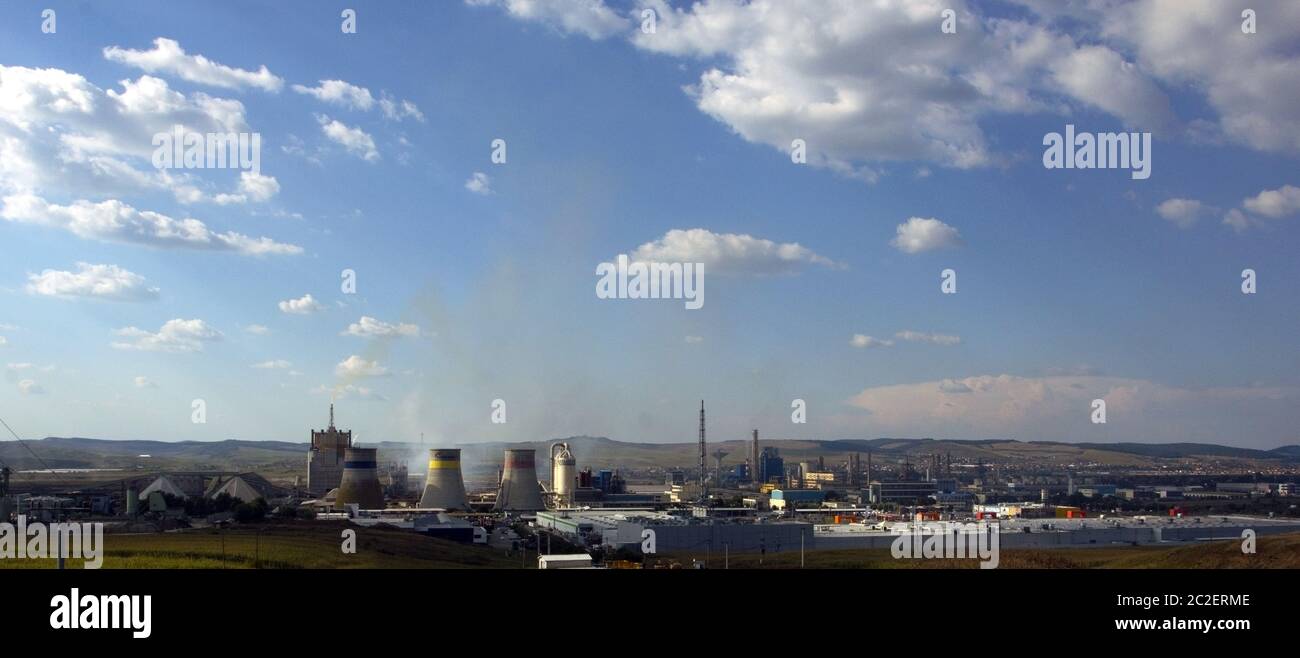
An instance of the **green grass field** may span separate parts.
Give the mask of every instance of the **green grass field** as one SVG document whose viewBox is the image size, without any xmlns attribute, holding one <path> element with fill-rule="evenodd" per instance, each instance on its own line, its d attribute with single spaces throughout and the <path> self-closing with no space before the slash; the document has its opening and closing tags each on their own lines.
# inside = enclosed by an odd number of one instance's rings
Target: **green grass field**
<svg viewBox="0 0 1300 658">
<path fill-rule="evenodd" d="M 106 547 L 102 569 L 220 569 L 224 568 L 323 569 L 352 568 L 369 569 L 520 568 L 523 562 L 519 556 L 509 557 L 500 550 L 430 538 L 408 531 L 389 528 L 364 528 L 329 522 L 304 522 L 248 526 L 219 530 L 195 530 L 150 534 L 107 534 L 104 539 Z M 54 559 L 0 559 L 0 568 L 54 568 Z M 357 531 L 356 554 L 342 553 L 342 530 L 349 527 Z M 82 568 L 82 561 L 69 559 L 67 568 Z M 528 566 L 535 566 L 535 561 L 529 559 Z"/>
</svg>

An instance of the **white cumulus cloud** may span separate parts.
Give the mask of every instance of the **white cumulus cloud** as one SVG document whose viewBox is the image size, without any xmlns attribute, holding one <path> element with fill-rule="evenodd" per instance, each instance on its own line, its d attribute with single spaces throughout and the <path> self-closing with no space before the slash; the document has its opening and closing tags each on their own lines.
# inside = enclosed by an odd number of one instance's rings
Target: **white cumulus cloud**
<svg viewBox="0 0 1300 658">
<path fill-rule="evenodd" d="M 860 334 L 855 334 L 850 341 L 850 345 L 857 348 L 889 347 L 893 345 L 893 341 L 886 339 L 879 339 L 868 335 Z"/>
<path fill-rule="evenodd" d="M 836 263 L 797 243 L 779 243 L 745 234 L 717 233 L 701 228 L 689 229 L 673 229 L 657 240 L 640 245 L 630 256 L 632 262 L 661 262 L 704 263 L 706 272 L 738 274 L 781 274 L 793 272 L 806 265 L 814 264 L 829 267 L 841 267 Z"/>
<path fill-rule="evenodd" d="M 420 330 L 417 325 L 399 322 L 395 324 L 387 323 L 368 316 L 362 316 L 357 323 L 352 323 L 340 335 L 363 337 L 392 337 L 403 336 L 412 337 L 419 336 Z"/>
<path fill-rule="evenodd" d="M 145 278 L 118 266 L 78 262 L 76 272 L 47 269 L 38 274 L 29 275 L 26 289 L 30 294 L 68 298 L 93 298 L 126 301 L 154 299 L 159 296 L 159 289 L 147 285 Z"/>
<path fill-rule="evenodd" d="M 130 350 L 177 353 L 202 351 L 204 344 L 221 340 L 223 335 L 200 319 L 175 319 L 167 321 L 156 334 L 132 326 L 117 330 L 114 334 L 126 340 L 111 343 L 113 348 L 124 350 Z"/>
<path fill-rule="evenodd" d="M 323 102 L 357 110 L 368 111 L 375 105 L 375 99 L 367 88 L 354 85 L 342 80 L 320 80 L 317 87 L 308 87 L 297 84 L 292 85 L 292 89 L 298 93 L 309 95 Z"/>
<path fill-rule="evenodd" d="M 486 195 L 491 194 L 490 179 L 488 175 L 482 172 L 474 172 L 470 178 L 466 180 L 464 185 L 466 189 L 477 194 Z"/>
<path fill-rule="evenodd" d="M 937 249 L 956 247 L 962 245 L 963 241 L 957 229 L 935 218 L 911 217 L 904 223 L 897 226 L 895 238 L 889 244 L 904 253 L 914 254 Z"/>
<path fill-rule="evenodd" d="M 351 355 L 336 366 L 335 372 L 338 377 L 346 379 L 351 379 L 369 377 L 381 377 L 389 374 L 389 370 L 374 360 L 368 360 L 357 355 Z"/>
<path fill-rule="evenodd" d="M 1254 197 L 1246 199 L 1243 203 L 1243 207 L 1253 213 L 1272 219 L 1282 218 L 1300 212 L 1300 187 L 1288 185 L 1274 190 L 1264 190 Z"/>
<path fill-rule="evenodd" d="M 593 39 L 602 39 L 628 32 L 632 27 L 630 20 L 605 4 L 602 0 L 466 0 L 466 4 L 473 6 L 495 6 L 503 8 L 508 14 L 517 19 L 539 23 L 564 34 L 580 34 Z"/>
<path fill-rule="evenodd" d="M 1170 198 L 1158 205 L 1155 210 L 1161 217 L 1181 228 L 1189 228 L 1195 224 L 1200 217 L 1212 211 L 1212 208 L 1197 200 L 1181 198 Z"/>
<path fill-rule="evenodd" d="M 138 68 L 150 73 L 169 74 L 190 82 L 225 88 L 236 89 L 250 87 L 277 93 L 283 85 L 283 80 L 272 74 L 264 64 L 256 71 L 249 71 L 220 64 L 200 55 L 187 54 L 177 41 L 161 37 L 154 39 L 152 50 L 142 51 L 110 46 L 102 51 L 106 59 Z"/>
<path fill-rule="evenodd" d="M 1300 399 L 1300 389 L 1293 387 L 1264 387 L 1187 388 L 1140 379 L 1091 375 L 1074 375 L 1031 377 L 1003 374 L 869 387 L 847 401 L 849 405 L 869 412 L 870 431 L 889 436 L 927 436 L 961 438 L 998 438 L 1028 440 L 1115 440 L 1103 430 L 1109 427 L 1122 427 L 1121 435 L 1154 442 L 1195 440 L 1210 442 L 1244 423 L 1252 426 L 1251 417 L 1276 418 L 1276 413 L 1287 413 Z M 1094 425 L 1089 419 L 1093 399 L 1106 400 L 1109 426 Z M 1280 436 L 1269 440 L 1286 440 Z"/>
<path fill-rule="evenodd" d="M 700 0 L 692 2 L 645 0 L 633 7 L 614 9 L 603 0 L 467 0 L 470 4 L 499 6 L 510 16 L 597 39 L 623 33 L 639 49 L 696 62 L 702 70 L 686 91 L 698 108 L 744 138 L 788 153 L 794 138 L 806 141 L 809 163 L 869 181 L 877 180 L 887 162 L 917 161 L 962 169 L 1004 163 L 1015 157 L 993 151 L 981 122 L 989 117 L 1052 114 L 1067 117 L 1086 109 L 1097 110 L 1143 130 L 1159 130 L 1161 138 L 1205 139 L 1208 133 L 1260 150 L 1300 154 L 1300 54 L 1293 46 L 1300 38 L 1300 4 L 1289 0 L 1261 0 L 1251 5 L 1259 13 L 1259 32 L 1242 35 L 1240 9 L 1215 0 L 1081 0 L 1069 2 L 1026 0 L 990 4 L 956 0 Z M 1209 116 L 1178 117 L 1170 102 L 1170 91 L 1194 95 L 1208 110 L 1188 110 Z M 639 8 L 654 9 L 658 21 L 654 33 L 624 27 L 639 24 Z M 938 26 L 944 9 L 956 12 L 957 33 L 941 34 Z M 994 9 L 1002 4 L 1023 5 L 1009 11 Z"/>
<path fill-rule="evenodd" d="M 69 205 L 58 205 L 32 195 L 10 195 L 0 200 L 0 217 L 9 221 L 27 223 L 64 230 L 84 239 L 158 247 L 232 251 L 247 255 L 296 255 L 304 251 L 299 246 L 277 242 L 267 237 L 254 238 L 232 231 L 217 233 L 200 220 L 192 218 L 176 219 L 157 212 L 139 210 L 121 201 L 112 199 L 96 203 L 84 200 L 75 201 Z"/>
<path fill-rule="evenodd" d="M 280 192 L 280 186 L 276 178 L 251 171 L 242 171 L 240 175 L 237 193 L 225 193 L 217 194 L 211 197 L 212 201 L 220 205 L 250 203 L 261 203 L 269 200 Z"/>
<path fill-rule="evenodd" d="M 280 301 L 277 305 L 282 312 L 290 314 L 306 315 L 323 310 L 325 307 L 314 299 L 312 295 L 309 293 L 299 298 Z"/>
<path fill-rule="evenodd" d="M 211 186 L 196 171 L 153 167 L 154 137 L 171 133 L 176 126 L 195 133 L 250 133 L 242 102 L 196 92 L 188 95 L 170 88 L 165 80 L 147 75 L 120 81 L 121 89 L 101 89 L 77 74 L 54 68 L 43 69 L 0 65 L 0 192 L 107 198 L 143 192 L 169 193 L 183 204 L 212 199 Z"/>
<path fill-rule="evenodd" d="M 320 114 L 317 118 L 321 126 L 322 133 L 330 140 L 344 147 L 346 151 L 359 157 L 368 162 L 374 162 L 379 160 L 380 156 L 373 139 L 370 135 L 359 128 L 348 126 L 337 120 Z"/>
</svg>

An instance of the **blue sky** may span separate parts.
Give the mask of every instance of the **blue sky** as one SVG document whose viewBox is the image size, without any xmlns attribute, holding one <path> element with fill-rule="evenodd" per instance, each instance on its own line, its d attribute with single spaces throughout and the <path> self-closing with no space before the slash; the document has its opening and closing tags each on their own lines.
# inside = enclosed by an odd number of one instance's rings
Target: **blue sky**
<svg viewBox="0 0 1300 658">
<path fill-rule="evenodd" d="M 1300 145 L 1300 17 L 1289 3 L 1259 3 L 1257 34 L 1243 34 L 1238 10 L 1211 3 L 843 3 L 473 2 L 357 4 L 357 33 L 343 34 L 338 10 L 313 3 L 260 3 L 7 6 L 0 36 L 0 235 L 7 256 L 0 263 L 0 410 L 23 435 L 164 439 L 304 439 L 336 398 L 340 423 L 365 440 L 518 441 L 581 434 L 654 442 L 694 440 L 694 405 L 709 400 L 711 439 L 742 439 L 753 426 L 772 438 L 934 437 L 1090 441 L 1206 441 L 1265 448 L 1296 442 L 1299 394 L 1295 247 Z M 182 114 L 200 125 L 238 126 L 262 136 L 261 175 L 242 186 L 239 170 L 154 170 L 149 137 Z M 695 311 L 669 300 L 597 299 L 595 266 L 632 252 L 706 264 L 704 307 Z M 1152 177 L 1133 181 L 1126 170 L 1046 170 L 1041 163 L 1043 136 L 1072 122 L 1081 132 L 1152 131 Z M 134 210 L 202 221 L 208 239 L 180 247 Z M 957 7 L 957 35 L 940 31 L 942 8 Z M 790 138 L 807 140 L 808 163 L 791 162 Z M 941 270 L 957 271 L 957 294 L 939 292 Z M 1090 422 L 1092 399 L 1107 400 L 1107 423 Z M 807 401 L 807 424 L 791 423 L 791 400 Z M 341 270 L 357 272 L 357 294 L 340 291 Z M 507 423 L 490 423 L 493 399 L 506 401 Z M 1241 271 L 1257 272 L 1257 293 L 1241 293 Z M 56 10 L 56 32 L 41 32 L 43 6 Z M 506 139 L 507 162 L 493 164 L 490 143 Z M 641 31 L 642 9 L 657 11 L 656 32 Z M 206 402 L 206 424 L 192 423 L 193 400 Z M 309 314 L 280 310 L 310 294 Z"/>
</svg>

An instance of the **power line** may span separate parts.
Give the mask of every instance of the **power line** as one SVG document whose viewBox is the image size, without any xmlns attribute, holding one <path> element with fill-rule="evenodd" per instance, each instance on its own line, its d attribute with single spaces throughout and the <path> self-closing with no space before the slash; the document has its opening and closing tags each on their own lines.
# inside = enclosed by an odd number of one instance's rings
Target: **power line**
<svg viewBox="0 0 1300 658">
<path fill-rule="evenodd" d="M 3 425 L 26 450 L 41 463 L 42 467 L 46 470 L 51 470 L 48 464 L 34 451 L 30 447 L 22 438 L 18 436 L 16 432 L 0 417 L 0 425 Z"/>
</svg>

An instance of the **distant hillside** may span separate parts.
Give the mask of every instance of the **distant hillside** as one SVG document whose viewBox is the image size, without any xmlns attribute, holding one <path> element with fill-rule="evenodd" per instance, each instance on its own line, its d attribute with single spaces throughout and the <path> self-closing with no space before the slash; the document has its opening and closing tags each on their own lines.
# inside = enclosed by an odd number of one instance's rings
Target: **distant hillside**
<svg viewBox="0 0 1300 658">
<path fill-rule="evenodd" d="M 211 442 L 187 441 L 175 442 L 51 437 L 37 441 L 27 441 L 30 451 L 14 441 L 0 443 L 0 460 L 19 470 L 50 468 L 103 468 L 195 470 L 254 470 L 289 460 L 305 460 L 306 444 L 292 442 L 227 440 Z"/>
<path fill-rule="evenodd" d="M 760 446 L 776 446 L 787 461 L 811 461 L 821 457 L 832 463 L 846 459 L 849 453 L 870 453 L 882 463 L 907 459 L 919 464 L 935 453 L 966 462 L 981 461 L 988 463 L 1028 462 L 1068 464 L 1089 463 L 1118 466 L 1143 466 L 1162 459 L 1199 459 L 1249 462 L 1300 462 L 1300 444 L 1262 451 L 1211 444 L 1183 443 L 1167 444 L 1026 442 L 1010 440 L 955 440 L 881 438 L 824 440 L 761 439 Z M 140 470 L 253 470 L 287 475 L 305 470 L 306 442 L 228 440 L 211 442 L 186 441 L 174 442 L 52 437 L 28 442 L 32 453 L 14 441 L 0 442 L 0 460 L 19 470 L 49 468 L 110 468 Z M 495 471 L 505 448 L 535 448 L 540 465 L 546 461 L 553 441 L 568 441 L 581 467 L 611 468 L 691 467 L 698 463 L 697 443 L 625 443 L 603 437 L 578 436 L 561 439 L 513 443 L 496 442 L 461 444 L 466 471 Z M 379 448 L 381 460 L 422 464 L 426 449 L 435 446 L 406 442 L 362 443 Z M 723 459 L 724 466 L 742 463 L 748 454 L 749 440 L 709 442 L 709 455 L 720 449 L 729 454 Z"/>
</svg>

